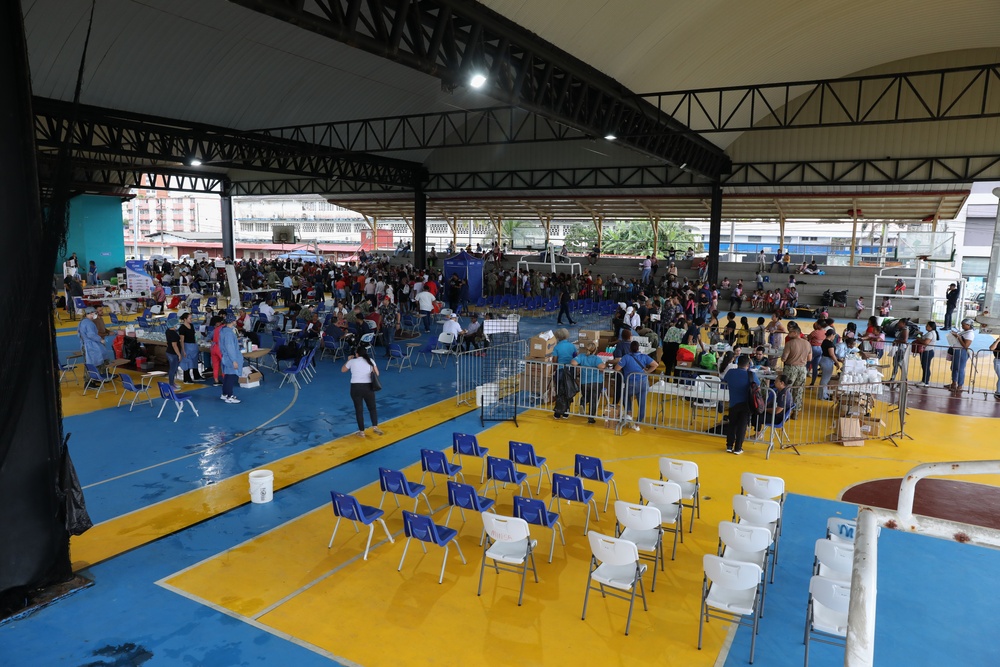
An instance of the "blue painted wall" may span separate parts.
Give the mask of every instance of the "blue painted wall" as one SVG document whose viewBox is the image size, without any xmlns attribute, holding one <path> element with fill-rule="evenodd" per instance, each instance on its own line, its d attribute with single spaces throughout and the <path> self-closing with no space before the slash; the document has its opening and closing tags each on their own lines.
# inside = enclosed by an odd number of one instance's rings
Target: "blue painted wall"
<svg viewBox="0 0 1000 667">
<path fill-rule="evenodd" d="M 81 275 L 85 277 L 91 260 L 96 262 L 98 270 L 102 276 L 116 267 L 125 267 L 125 255 L 121 201 L 118 197 L 91 195 L 81 195 L 71 200 L 68 232 L 65 257 L 60 257 L 54 272 L 61 275 L 63 261 L 73 252 L 77 253 Z"/>
</svg>

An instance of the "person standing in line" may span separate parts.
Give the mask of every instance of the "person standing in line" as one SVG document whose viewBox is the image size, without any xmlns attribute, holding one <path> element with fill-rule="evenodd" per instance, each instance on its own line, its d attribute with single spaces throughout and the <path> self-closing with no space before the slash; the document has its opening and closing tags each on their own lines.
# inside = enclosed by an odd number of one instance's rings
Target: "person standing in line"
<svg viewBox="0 0 1000 667">
<path fill-rule="evenodd" d="M 366 404 L 372 425 L 372 429 L 375 434 L 383 436 L 383 431 L 379 428 L 375 392 L 372 386 L 373 376 L 379 376 L 379 371 L 376 364 L 370 357 L 367 350 L 364 346 L 358 346 L 342 367 L 342 373 L 351 372 L 350 395 L 355 409 L 355 413 L 358 429 L 357 436 L 366 437 L 364 421 L 363 406 Z"/>
<path fill-rule="evenodd" d="M 425 333 L 430 333 L 431 329 L 431 318 L 436 298 L 431 290 L 423 289 L 417 295 L 416 300 L 419 312 L 422 320 Z"/>
<path fill-rule="evenodd" d="M 907 380 L 907 374 L 904 365 L 906 356 L 909 352 L 908 337 L 908 331 L 909 323 L 907 318 L 902 318 L 897 321 L 894 343 L 895 348 L 893 356 L 892 369 L 890 377 L 890 381 L 895 380 L 897 372 L 899 372 L 903 381 Z"/>
<path fill-rule="evenodd" d="M 739 456 L 743 453 L 743 444 L 750 419 L 749 394 L 753 384 L 759 384 L 759 380 L 754 372 L 749 369 L 750 362 L 748 355 L 742 355 L 738 358 L 736 367 L 729 370 L 722 378 L 728 390 L 729 398 L 729 416 L 728 427 L 726 431 L 726 451 Z"/>
<path fill-rule="evenodd" d="M 181 360 L 184 382 L 189 384 L 203 380 L 198 369 L 198 362 L 199 350 L 197 342 L 197 333 L 192 324 L 190 312 L 185 312 L 180 317 L 180 323 L 178 331 L 183 343 L 183 356 Z"/>
<path fill-rule="evenodd" d="M 997 383 L 995 388 L 994 397 L 995 399 L 1000 400 L 1000 336 L 997 336 L 988 349 L 993 353 L 993 364 L 995 373 L 997 377 Z"/>
<path fill-rule="evenodd" d="M 398 310 L 388 293 L 383 296 L 382 305 L 377 309 L 380 316 L 381 328 L 387 359 L 390 355 L 389 349 L 394 343 L 396 333 L 400 326 L 400 320 Z"/>
<path fill-rule="evenodd" d="M 209 321 L 209 326 L 212 330 L 212 343 L 210 353 L 213 375 L 213 386 L 221 386 L 222 382 L 222 356 L 221 349 L 219 345 L 219 338 L 225 322 L 224 317 L 217 315 L 213 315 Z"/>
<path fill-rule="evenodd" d="M 952 359 L 951 372 L 952 382 L 944 387 L 956 393 L 963 392 L 967 365 L 970 355 L 970 349 L 975 338 L 974 321 L 970 318 L 964 318 L 960 324 L 961 329 L 952 329 L 948 336 L 949 343 L 952 349 Z"/>
<path fill-rule="evenodd" d="M 828 386 L 834 372 L 835 368 L 842 366 L 841 362 L 837 359 L 835 351 L 836 347 L 835 343 L 836 331 L 832 328 L 826 330 L 825 334 L 825 338 L 821 344 L 821 355 L 818 361 L 818 365 L 821 370 L 820 386 L 822 391 L 821 396 L 823 400 L 829 400 L 831 397 L 829 393 Z"/>
<path fill-rule="evenodd" d="M 219 335 L 219 345 L 222 356 L 222 367 L 223 379 L 221 400 L 231 404 L 237 404 L 242 401 L 235 396 L 235 390 L 243 365 L 243 357 L 239 347 L 238 336 L 236 331 L 237 319 L 234 314 L 226 314 L 225 325 Z"/>
<path fill-rule="evenodd" d="M 184 355 L 181 336 L 177 330 L 176 324 L 172 323 L 168 326 L 165 334 L 166 346 L 166 355 L 168 363 L 168 381 L 172 388 L 176 390 L 179 389 L 178 384 L 176 379 L 179 368 Z"/>
<path fill-rule="evenodd" d="M 925 388 L 930 386 L 931 366 L 935 353 L 933 346 L 937 344 L 939 336 L 935 322 L 931 321 L 926 323 L 923 335 L 913 342 L 913 351 L 919 355 L 922 369 L 921 381 L 920 385 Z"/>
<path fill-rule="evenodd" d="M 806 376 L 806 365 L 812 354 L 812 350 L 808 341 L 802 337 L 800 328 L 797 322 L 793 321 L 787 325 L 788 334 L 782 354 L 783 370 L 788 379 L 793 393 L 795 404 L 790 418 L 795 419 L 804 406 L 804 388 Z"/>
<path fill-rule="evenodd" d="M 949 331 L 952 327 L 952 319 L 958 303 L 959 294 L 959 290 L 956 283 L 950 283 L 946 293 L 946 310 L 944 320 L 944 328 Z"/>
<path fill-rule="evenodd" d="M 822 355 L 822 344 L 826 337 L 825 328 L 826 320 L 821 318 L 817 320 L 813 323 L 813 329 L 809 334 L 807 338 L 811 347 L 812 355 L 809 363 L 806 368 L 811 371 L 811 375 L 810 386 L 815 385 L 819 376 L 820 370 L 819 362 Z"/>
<path fill-rule="evenodd" d="M 572 366 L 581 366 L 580 377 L 581 407 L 585 404 L 588 424 L 596 423 L 596 410 L 600 400 L 602 385 L 602 372 L 606 367 L 605 362 L 597 354 L 597 344 L 591 341 L 586 343 L 583 354 L 578 356 L 570 362 Z"/>
<path fill-rule="evenodd" d="M 577 354 L 577 347 L 568 341 L 568 331 L 564 328 L 559 328 L 554 333 L 557 342 L 554 347 L 551 356 L 551 362 L 558 364 L 555 379 L 556 395 L 555 406 L 553 416 L 556 420 L 569 418 L 570 405 L 575 395 L 569 395 L 567 382 L 564 376 L 575 373 L 570 367 Z"/>
<path fill-rule="evenodd" d="M 655 371 L 659 364 L 647 355 L 640 353 L 638 342 L 633 340 L 630 344 L 628 353 L 618 359 L 614 369 L 622 374 L 617 381 L 625 388 L 621 394 L 625 407 L 624 414 L 631 416 L 632 412 L 632 398 L 636 400 L 638 407 L 637 416 L 631 423 L 631 428 L 636 431 L 640 431 L 639 422 L 645 421 L 646 399 L 649 387 L 646 375 Z"/>
</svg>

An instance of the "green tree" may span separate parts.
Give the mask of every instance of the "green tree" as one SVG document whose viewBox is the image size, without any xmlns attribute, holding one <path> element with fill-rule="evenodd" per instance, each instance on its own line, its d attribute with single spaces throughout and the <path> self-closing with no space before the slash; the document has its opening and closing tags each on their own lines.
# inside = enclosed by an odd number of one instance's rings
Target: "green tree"
<svg viewBox="0 0 1000 667">
<path fill-rule="evenodd" d="M 654 238 L 652 225 L 647 221 L 638 220 L 630 222 L 618 222 L 603 229 L 602 252 L 610 254 L 642 255 L 653 254 Z M 661 256 L 670 247 L 684 248 L 695 243 L 695 237 L 677 221 L 661 221 L 659 225 L 659 249 Z M 592 224 L 578 223 L 571 227 L 566 237 L 567 245 L 578 250 L 589 249 L 597 242 L 596 230 Z"/>
</svg>

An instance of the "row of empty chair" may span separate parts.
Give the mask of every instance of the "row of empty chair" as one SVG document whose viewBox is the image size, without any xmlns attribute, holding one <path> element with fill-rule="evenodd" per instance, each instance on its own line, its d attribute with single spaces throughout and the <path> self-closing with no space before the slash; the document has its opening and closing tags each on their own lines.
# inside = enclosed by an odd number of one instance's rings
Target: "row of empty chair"
<svg viewBox="0 0 1000 667">
<path fill-rule="evenodd" d="M 733 622 L 751 629 L 751 641 L 749 663 L 753 663 L 760 618 L 763 617 L 767 583 L 773 583 L 778 556 L 782 516 L 786 494 L 784 481 L 777 477 L 746 472 L 741 475 L 741 493 L 732 497 L 733 515 L 731 521 L 719 523 L 719 541 L 717 553 L 703 555 L 704 574 L 700 607 L 698 649 L 702 648 L 704 624 L 713 618 Z"/>
<path fill-rule="evenodd" d="M 378 471 L 382 496 L 378 507 L 361 505 L 353 496 L 332 491 L 333 510 L 338 519 L 328 546 L 332 546 L 342 518 L 370 527 L 363 558 L 367 559 L 376 523 L 380 523 L 390 543 L 395 541 L 383 518 L 385 499 L 391 495 L 399 508 L 399 496 L 414 500 L 413 509 L 403 508 L 403 534 L 407 540 L 397 569 L 402 570 L 411 541 L 436 544 L 445 550 L 438 581 L 442 583 L 450 548 L 454 545 L 463 563 L 467 561 L 457 541 L 459 529 L 449 527 L 456 507 L 465 522 L 467 510 L 480 513 L 484 525 L 479 542 L 483 550 L 477 594 L 481 594 L 487 566 L 497 572 L 514 572 L 521 577 L 517 604 L 522 604 L 529 569 L 538 583 L 535 555 L 538 541 L 531 536 L 531 525 L 550 530 L 549 563 L 553 559 L 557 531 L 563 545 L 567 544 L 560 516 L 563 500 L 579 502 L 587 507 L 585 530 L 591 553 L 582 618 L 586 617 L 590 590 L 599 590 L 603 597 L 621 597 L 629 602 L 625 633 L 629 631 L 636 596 L 648 610 L 643 580 L 650 561 L 654 570 L 650 590 L 655 592 L 657 571 L 664 571 L 663 533 L 673 532 L 672 559 L 676 557 L 677 541 L 683 541 L 685 507 L 689 508 L 693 516 L 700 512 L 698 471 L 695 463 L 664 458 L 660 462 L 660 479 L 642 477 L 638 481 L 639 503 L 620 500 L 613 472 L 606 470 L 599 458 L 580 454 L 574 457 L 574 475 L 550 473 L 546 457 L 539 455 L 530 443 L 509 441 L 508 458 L 493 457 L 471 434 L 453 434 L 452 461 L 440 450 L 421 449 L 421 482 L 411 482 L 403 472 L 382 468 Z M 599 509 L 594 492 L 583 487 L 584 479 L 606 484 L 605 511 L 614 490 L 615 527 L 612 535 L 589 530 L 591 509 L 599 520 Z M 445 477 L 449 507 L 443 523 L 436 523 L 424 480 L 436 488 L 438 475 Z M 507 483 L 518 487 L 513 499 L 513 517 L 495 514 L 496 499 Z M 483 460 L 479 489 L 467 483 L 462 458 L 475 457 Z M 545 479 L 551 479 L 552 496 L 548 505 L 539 497 Z M 537 479 L 531 479 L 518 466 L 538 469 Z M 423 504 L 427 514 L 417 512 Z"/>
<path fill-rule="evenodd" d="M 848 611 L 850 601 L 854 554 L 855 521 L 838 517 L 831 517 L 827 522 L 826 537 L 815 542 L 812 574 L 809 584 L 804 635 L 804 666 L 808 667 L 810 643 L 814 641 L 844 647 L 846 643 Z"/>
</svg>

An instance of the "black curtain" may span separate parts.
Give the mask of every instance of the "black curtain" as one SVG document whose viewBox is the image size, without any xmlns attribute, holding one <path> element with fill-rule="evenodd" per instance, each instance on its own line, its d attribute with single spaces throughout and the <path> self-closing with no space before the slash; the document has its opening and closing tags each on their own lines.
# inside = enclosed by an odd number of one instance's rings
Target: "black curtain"
<svg viewBox="0 0 1000 667">
<path fill-rule="evenodd" d="M 0 3 L 0 105 L 0 248 L 4 249 L 0 266 L 0 308 L 5 324 L 0 330 L 0 608 L 15 606 L 28 590 L 71 578 L 69 539 L 58 485 L 62 442 L 57 365 L 51 305 L 51 286 L 58 248 L 65 235 L 67 187 L 53 193 L 47 204 L 50 214 L 48 222 L 43 221 L 36 168 L 29 72 L 20 0 Z"/>
</svg>

